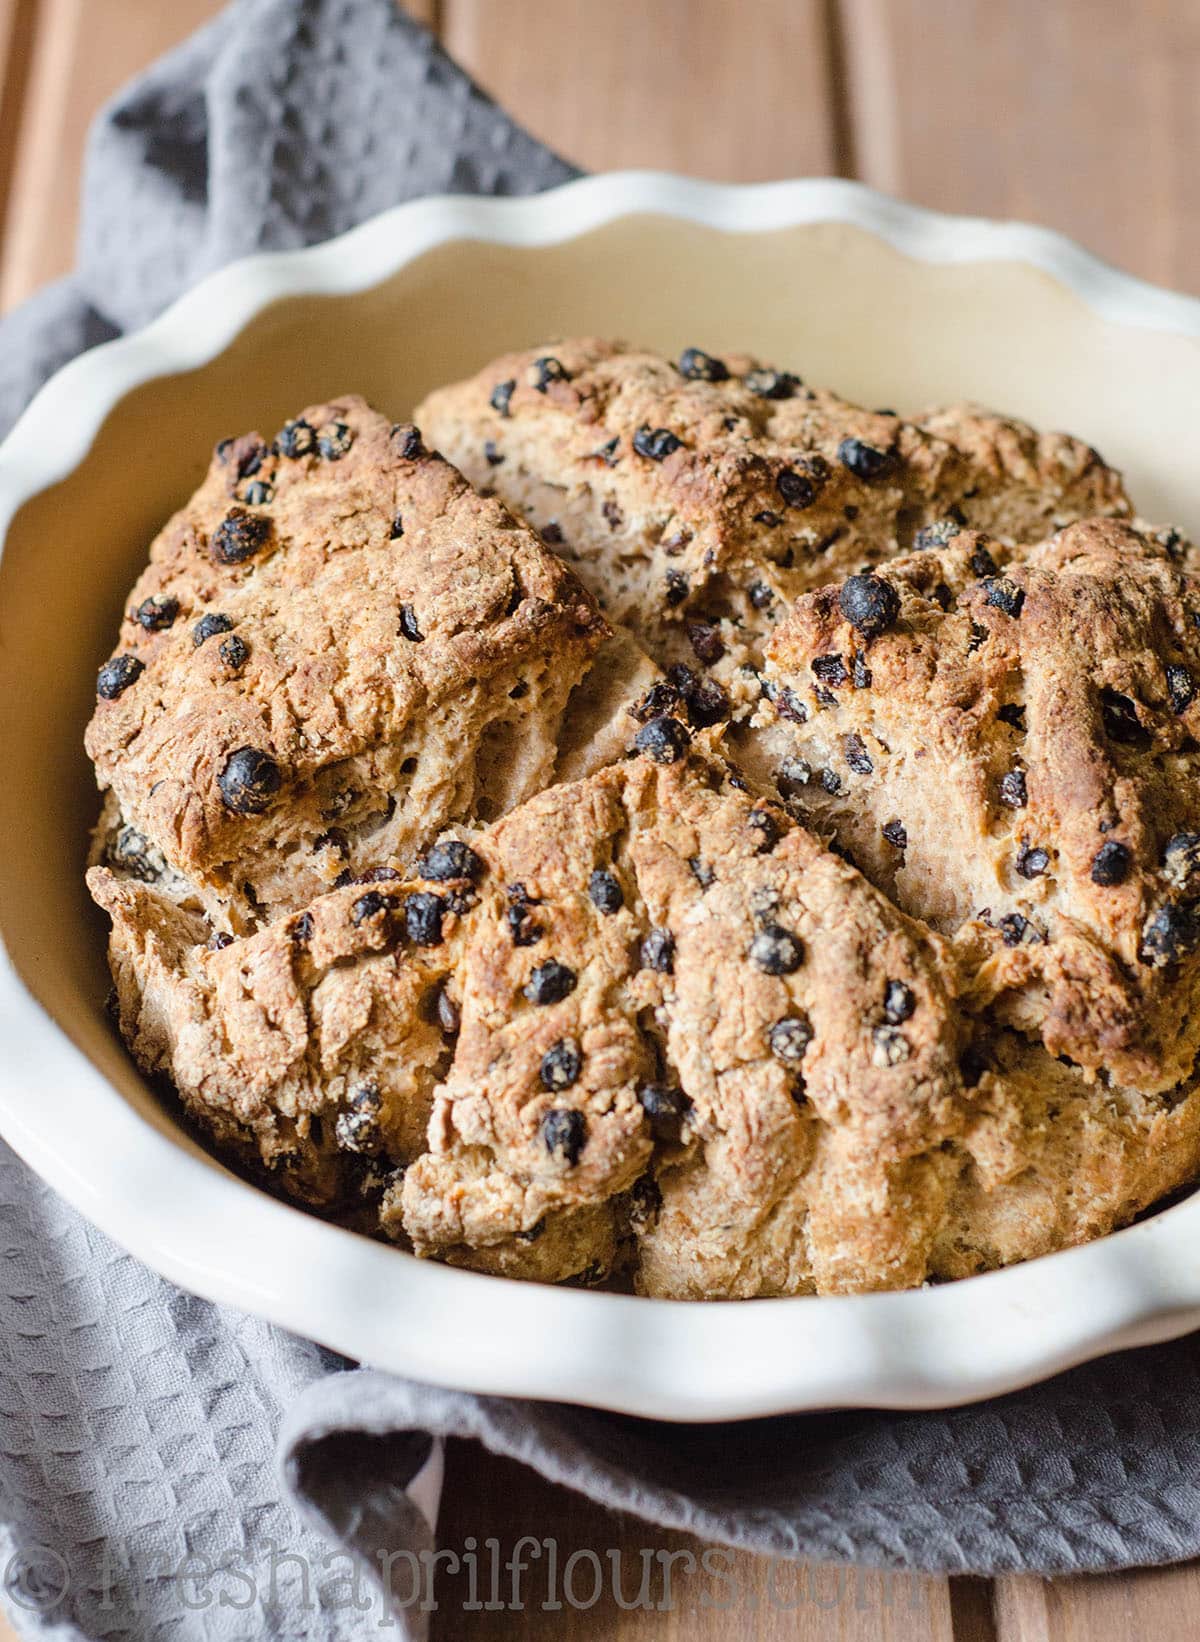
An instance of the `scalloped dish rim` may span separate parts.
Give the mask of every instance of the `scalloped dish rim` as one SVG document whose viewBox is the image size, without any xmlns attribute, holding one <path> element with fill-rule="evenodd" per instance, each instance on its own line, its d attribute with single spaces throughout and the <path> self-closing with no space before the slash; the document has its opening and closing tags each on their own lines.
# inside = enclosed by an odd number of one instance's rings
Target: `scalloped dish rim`
<svg viewBox="0 0 1200 1642">
<path fill-rule="evenodd" d="M 723 1302 L 676 1302 L 521 1283 L 424 1261 L 316 1219 L 233 1176 L 181 1136 L 141 1115 L 30 992 L 5 948 L 0 951 L 0 1133 L 53 1188 L 124 1248 L 187 1290 L 259 1315 L 382 1370 L 477 1392 L 562 1400 L 671 1421 L 733 1419 L 837 1406 L 943 1407 L 1011 1390 L 1111 1350 L 1172 1338 L 1200 1325 L 1200 1193 L 1095 1243 L 952 1284 L 896 1293 L 762 1300 L 739 1306 L 735 1329 Z M 464 239 L 524 247 L 552 246 L 637 214 L 683 219 L 708 229 L 750 235 L 811 224 L 848 223 L 919 263 L 1014 262 L 1039 268 L 1106 322 L 1200 341 L 1200 301 L 1161 290 L 1107 267 L 1061 236 L 1030 226 L 953 218 L 898 203 L 851 182 L 816 180 L 746 186 L 709 184 L 652 173 L 618 173 L 579 180 L 529 199 L 432 198 L 398 206 L 336 240 L 307 250 L 258 254 L 210 275 L 143 331 L 96 348 L 66 366 L 38 395 L 0 449 L 0 531 L 5 537 L 19 508 L 81 464 L 106 419 L 128 393 L 156 378 L 194 371 L 215 360 L 253 319 L 282 297 L 369 292 L 431 249 Z"/>
</svg>

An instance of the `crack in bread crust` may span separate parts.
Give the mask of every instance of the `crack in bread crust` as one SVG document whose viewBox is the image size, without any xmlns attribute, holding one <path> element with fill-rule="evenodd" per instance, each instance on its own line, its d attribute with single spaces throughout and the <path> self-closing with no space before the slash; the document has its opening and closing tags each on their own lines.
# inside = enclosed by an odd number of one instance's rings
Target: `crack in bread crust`
<svg viewBox="0 0 1200 1642">
<path fill-rule="evenodd" d="M 562 708 L 608 631 L 594 604 L 571 574 L 495 501 L 483 499 L 407 425 L 393 426 L 357 398 L 306 409 L 269 447 L 257 434 L 220 445 L 201 490 L 156 538 L 149 567 L 131 593 L 119 651 L 142 671 L 111 699 L 102 692 L 86 740 L 100 782 L 117 796 L 123 820 L 146 837 L 228 927 L 245 931 L 274 913 L 300 906 L 339 875 L 395 860 L 407 865 L 419 844 L 452 820 L 487 819 L 540 788 L 551 777 Z M 261 791 L 230 778 L 230 763 L 252 754 L 268 778 Z"/>
<path fill-rule="evenodd" d="M 774 747 L 837 775 L 836 791 L 809 782 L 800 802 L 906 910 L 957 937 L 971 999 L 1091 1071 L 1148 1092 L 1169 1090 L 1189 1074 L 1200 1046 L 1200 1024 L 1189 1004 L 1197 982 L 1191 962 L 1147 962 L 1147 925 L 1200 887 L 1179 883 L 1169 844 L 1200 829 L 1200 707 L 1180 681 L 1200 678 L 1200 585 L 1147 537 L 1120 523 L 1089 520 L 1008 560 L 1002 581 L 972 574 L 980 537 L 892 563 L 888 579 L 899 595 L 899 615 L 891 630 L 865 642 L 871 685 L 822 690 L 813 666 L 861 641 L 842 612 L 838 584 L 803 597 L 773 639 L 766 671 L 808 711 L 805 723 L 781 719 L 769 700 L 762 710 Z M 906 845 L 898 851 L 882 829 L 898 820 Z M 932 597 L 933 586 L 952 590 L 949 602 Z"/>
<path fill-rule="evenodd" d="M 87 881 L 109 917 L 120 1029 L 144 1072 L 167 1079 L 217 1143 L 275 1188 L 426 1256 L 537 1281 L 622 1282 L 650 1296 L 725 1298 L 897 1288 L 964 1275 L 1103 1235 L 1200 1169 L 1199 800 L 1200 579 L 1190 543 L 1136 520 L 1119 478 L 1087 445 L 964 405 L 910 417 L 864 410 L 741 356 L 665 358 L 607 343 L 577 340 L 506 357 L 425 402 L 421 435 L 349 398 L 309 409 L 268 444 L 253 434 L 221 446 L 202 488 L 157 540 L 101 685 L 88 743 L 106 799 Z"/>
<path fill-rule="evenodd" d="M 775 398 L 762 393 L 762 368 L 742 356 L 726 356 L 720 382 L 689 379 L 662 356 L 587 339 L 502 357 L 469 381 L 433 392 L 416 413 L 427 434 L 474 483 L 500 497 L 560 551 L 597 595 L 610 617 L 627 624 L 661 663 L 694 659 L 689 623 L 712 626 L 731 659 L 756 661 L 764 637 L 795 596 L 846 571 L 896 554 L 925 526 L 949 516 L 1013 541 L 1035 539 L 1088 514 L 1128 515 L 1129 503 L 1119 477 L 1087 445 L 1063 435 L 1039 435 L 1024 424 L 963 405 L 912 419 L 863 409 L 773 371 Z M 543 384 L 545 357 L 554 358 L 561 372 Z M 656 446 L 646 431 L 668 435 Z"/>
</svg>

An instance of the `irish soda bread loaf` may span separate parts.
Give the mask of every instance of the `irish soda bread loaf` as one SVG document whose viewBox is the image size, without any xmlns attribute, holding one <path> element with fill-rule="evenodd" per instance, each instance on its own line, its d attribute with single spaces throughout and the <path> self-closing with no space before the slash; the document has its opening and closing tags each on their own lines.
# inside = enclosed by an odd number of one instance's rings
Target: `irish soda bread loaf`
<svg viewBox="0 0 1200 1642">
<path fill-rule="evenodd" d="M 394 426 L 353 397 L 308 409 L 274 436 L 226 440 L 195 497 L 152 544 L 87 734 L 104 800 L 88 884 L 109 917 L 119 1028 L 142 1069 L 167 1083 L 223 1150 L 289 1196 L 428 1257 L 536 1280 L 628 1283 L 647 1295 L 718 1298 L 896 1288 L 983 1270 L 1103 1235 L 1200 1171 L 1200 1008 L 1200 579 L 1190 543 L 1138 519 L 1119 478 L 1087 445 L 967 406 L 906 417 L 858 408 L 759 361 L 687 349 L 679 359 L 577 340 L 504 357 Z"/>
</svg>

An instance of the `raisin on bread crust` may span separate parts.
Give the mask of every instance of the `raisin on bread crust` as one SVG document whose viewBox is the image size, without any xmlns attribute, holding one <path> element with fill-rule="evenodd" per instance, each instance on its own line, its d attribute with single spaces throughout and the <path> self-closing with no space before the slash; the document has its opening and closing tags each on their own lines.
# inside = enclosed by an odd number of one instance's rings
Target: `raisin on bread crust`
<svg viewBox="0 0 1200 1642">
<path fill-rule="evenodd" d="M 1102 1092 L 1012 1031 L 962 1009 L 954 944 L 910 918 L 811 831 L 749 791 L 720 762 L 656 718 L 637 731 L 640 756 L 539 795 L 465 844 L 448 840 L 422 860 L 425 879 L 335 890 L 270 928 L 212 951 L 201 921 L 156 891 L 93 869 L 92 891 L 112 916 L 122 1030 L 146 1070 L 166 1073 L 217 1138 L 261 1159 L 285 1191 L 357 1214 L 420 1253 L 511 1276 L 596 1281 L 620 1268 L 647 1295 L 712 1298 L 897 1288 L 1061 1246 L 1120 1224 L 1200 1160 L 1200 1100 L 1190 1085 L 1167 1100 L 1110 1083 Z"/>
<path fill-rule="evenodd" d="M 946 518 L 978 525 L 1010 541 L 1037 539 L 1070 520 L 1096 514 L 1127 515 L 1130 506 L 1119 477 L 1084 443 L 1064 435 L 1039 435 L 1025 425 L 967 406 L 908 421 L 888 411 L 868 411 L 743 356 L 668 358 L 598 340 L 571 340 L 499 358 L 472 379 L 431 393 L 416 414 L 427 435 L 481 489 L 499 496 L 572 564 L 612 618 L 627 624 L 662 665 L 683 661 L 716 668 L 723 681 L 731 664 L 757 661 L 763 638 L 798 593 L 909 547 L 918 531 Z"/>
<path fill-rule="evenodd" d="M 250 929 L 278 912 L 297 909 L 340 876 L 390 861 L 408 865 L 416 848 L 451 820 L 488 820 L 551 779 L 563 709 L 608 629 L 576 578 L 495 500 L 482 498 L 406 424 L 394 425 L 354 397 L 305 410 L 268 445 L 256 434 L 221 445 L 199 491 L 162 531 L 128 603 L 117 656 L 102 668 L 87 744 L 100 784 L 117 799 L 109 822 L 134 829 L 192 889 L 192 898 L 232 930 Z"/>
<path fill-rule="evenodd" d="M 770 642 L 758 751 L 789 783 L 797 806 L 905 910 L 957 939 L 971 1000 L 1089 1070 L 1148 1092 L 1169 1090 L 1189 1074 L 1200 1047 L 1200 1023 L 1189 1003 L 1196 987 L 1200 926 L 1192 910 L 1200 889 L 1200 586 L 1153 540 L 1114 520 L 1071 525 L 1048 541 L 1006 556 L 965 531 L 942 549 L 895 560 L 875 578 L 889 594 L 890 622 L 865 634 L 855 624 L 854 578 L 804 595 Z"/>
<path fill-rule="evenodd" d="M 345 398 L 304 413 L 275 437 L 225 442 L 199 494 L 159 537 L 99 686 L 89 743 L 105 798 L 88 885 L 109 917 L 120 1029 L 146 1074 L 168 1081 L 218 1146 L 280 1191 L 428 1257 L 541 1281 L 619 1281 L 652 1296 L 719 1298 L 890 1289 L 964 1275 L 1075 1244 L 1120 1226 L 1200 1170 L 1200 799 L 1200 563 L 1183 537 L 1137 521 L 1118 476 L 1085 444 L 965 405 L 909 417 L 862 409 L 744 357 L 687 350 L 680 359 L 579 340 L 514 354 L 426 400 L 419 434 Z"/>
</svg>

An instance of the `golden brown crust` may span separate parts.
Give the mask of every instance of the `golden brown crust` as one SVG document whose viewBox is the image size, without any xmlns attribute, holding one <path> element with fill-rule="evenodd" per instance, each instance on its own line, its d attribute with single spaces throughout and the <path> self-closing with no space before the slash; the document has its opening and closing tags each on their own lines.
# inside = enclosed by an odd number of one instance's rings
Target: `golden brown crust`
<svg viewBox="0 0 1200 1642">
<path fill-rule="evenodd" d="M 393 881 L 345 887 L 318 898 L 300 914 L 283 917 L 253 935 L 216 945 L 205 919 L 180 907 L 156 888 L 98 866 L 87 875 L 92 895 L 113 921 L 110 948 L 121 1033 L 145 1074 L 168 1076 L 190 1114 L 247 1162 L 267 1170 L 274 1185 L 310 1203 L 332 1205 L 366 1185 L 380 1161 L 390 1171 L 421 1152 L 430 1108 L 429 1091 L 447 1052 L 437 1004 L 461 930 L 455 913 L 444 916 L 444 942 L 431 949 L 415 948 L 403 938 L 405 900 L 427 886 Z"/>
<path fill-rule="evenodd" d="M 645 1294 L 707 1298 L 902 1287 L 1015 1257 L 1026 1213 L 1029 1249 L 1059 1246 L 1120 1222 L 1196 1159 L 1200 1136 L 1197 1097 L 1143 1095 L 1111 1085 L 1099 1100 L 1081 1074 L 962 1010 L 955 950 L 908 917 L 783 810 L 738 789 L 719 764 L 696 752 L 662 766 L 646 755 L 545 793 L 473 839 L 473 881 L 382 882 L 328 893 L 306 911 L 213 952 L 202 943 L 206 925 L 152 889 L 94 869 L 91 889 L 112 916 L 122 1030 L 147 1072 L 168 1072 L 192 1112 L 224 1142 L 260 1158 L 284 1190 L 356 1213 L 424 1254 L 515 1276 L 596 1281 L 624 1262 Z M 410 896 L 444 899 L 433 945 L 421 945 L 405 916 Z M 1051 1142 L 1050 1104 L 1064 1115 L 1061 1157 Z M 1138 1164 L 1139 1140 L 1154 1145 L 1151 1163 Z"/>
<path fill-rule="evenodd" d="M 742 356 L 684 364 L 720 380 L 695 379 L 661 355 L 590 339 L 565 341 L 497 359 L 471 380 L 435 391 L 416 412 L 421 426 L 475 484 L 500 496 L 573 564 L 613 618 L 628 624 L 660 662 L 694 660 L 689 637 L 703 660 L 721 646 L 734 661 L 756 660 L 761 638 L 794 597 L 834 576 L 903 551 L 921 527 L 950 515 L 1012 540 L 1035 540 L 1070 520 L 1093 514 L 1126 515 L 1130 508 L 1119 477 L 1086 445 L 1065 435 L 1038 435 L 1024 424 L 964 406 L 916 420 L 865 410 Z"/>
<path fill-rule="evenodd" d="M 494 500 L 482 499 L 406 425 L 392 426 L 358 398 L 309 408 L 268 447 L 256 434 L 222 445 L 196 497 L 163 529 L 129 601 L 118 653 L 137 674 L 102 686 L 86 742 L 101 784 L 116 793 L 123 817 L 237 927 L 252 927 L 260 915 L 301 906 L 341 873 L 392 860 L 408 864 L 417 845 L 450 819 L 489 818 L 543 785 L 553 769 L 558 723 L 566 698 L 606 633 L 605 624 L 573 576 Z"/>
<path fill-rule="evenodd" d="M 956 1171 L 929 1259 L 930 1277 L 957 1278 L 1083 1243 L 1123 1225 L 1162 1196 L 1194 1178 L 1200 1165 L 1200 1102 L 1194 1078 L 1169 1095 L 1153 1095 L 1097 1083 L 1011 1030 L 989 1031 L 973 1073 L 977 1077 L 968 1124 L 953 1148 Z"/>
<path fill-rule="evenodd" d="M 510 357 L 426 402 L 426 430 L 475 480 L 521 512 L 632 630 L 610 631 L 556 556 L 444 463 L 349 399 L 310 414 L 354 435 L 335 457 L 281 457 L 245 440 L 226 448 L 194 504 L 163 533 L 131 609 L 156 598 L 126 651 L 147 665 L 112 673 L 89 739 L 108 798 L 88 884 L 110 917 L 121 1028 L 144 1071 L 171 1078 L 192 1115 L 284 1190 L 436 1258 L 512 1276 L 593 1283 L 619 1271 L 643 1293 L 698 1299 L 893 1288 L 968 1274 L 1104 1234 L 1200 1169 L 1200 1013 L 1190 1004 L 1200 972 L 1200 581 L 1193 547 L 1134 521 L 1118 477 L 1087 447 L 963 405 L 905 421 L 763 373 L 747 359 L 668 361 L 582 341 Z M 213 769 L 251 720 L 287 781 L 250 815 L 213 801 Z M 238 683 L 188 670 L 181 630 L 219 606 L 249 638 Z M 254 480 L 273 486 L 271 533 L 233 564 L 212 562 L 218 523 Z M 349 784 L 363 800 L 332 820 L 313 795 Z M 331 861 L 316 824 L 351 834 Z"/>
<path fill-rule="evenodd" d="M 896 619 L 880 634 L 864 637 L 844 615 L 844 584 L 833 584 L 800 600 L 771 643 L 763 730 L 776 755 L 802 760 L 812 775 L 792 791 L 813 822 L 836 835 L 863 870 L 911 913 L 957 935 L 971 998 L 1081 1065 L 1147 1091 L 1168 1089 L 1189 1073 L 1200 1044 L 1200 1027 L 1187 1004 L 1197 980 L 1189 901 L 1200 885 L 1178 884 L 1182 845 L 1167 846 L 1200 828 L 1196 735 L 1200 730 L 1200 587 L 1144 536 L 1113 520 L 1076 524 L 1000 567 L 985 539 L 968 532 L 943 550 L 895 561 L 883 578 L 898 596 Z"/>
</svg>

